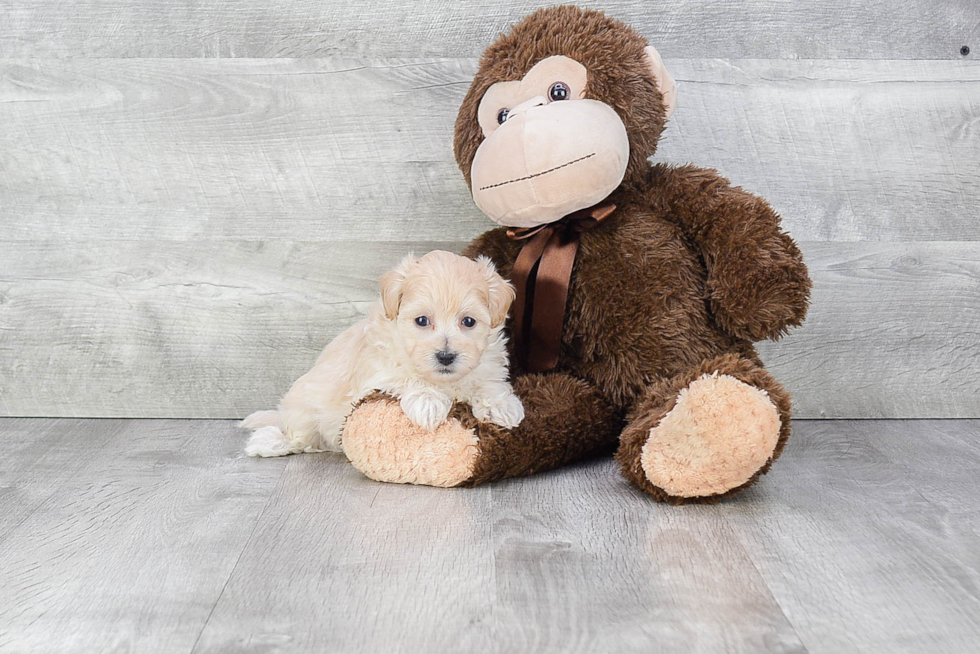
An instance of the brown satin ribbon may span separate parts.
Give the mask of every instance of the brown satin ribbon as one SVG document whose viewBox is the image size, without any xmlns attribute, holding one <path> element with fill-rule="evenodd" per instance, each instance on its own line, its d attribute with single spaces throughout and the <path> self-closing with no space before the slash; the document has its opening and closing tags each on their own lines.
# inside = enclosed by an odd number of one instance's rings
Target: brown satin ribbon
<svg viewBox="0 0 980 654">
<path fill-rule="evenodd" d="M 511 239 L 526 241 L 516 260 L 511 277 L 516 289 L 512 329 L 516 355 L 528 372 L 543 372 L 555 368 L 558 360 L 563 322 L 572 269 L 578 249 L 581 232 L 591 229 L 608 217 L 617 207 L 613 204 L 601 204 L 569 214 L 556 222 L 525 229 L 510 229 L 507 233 Z"/>
</svg>

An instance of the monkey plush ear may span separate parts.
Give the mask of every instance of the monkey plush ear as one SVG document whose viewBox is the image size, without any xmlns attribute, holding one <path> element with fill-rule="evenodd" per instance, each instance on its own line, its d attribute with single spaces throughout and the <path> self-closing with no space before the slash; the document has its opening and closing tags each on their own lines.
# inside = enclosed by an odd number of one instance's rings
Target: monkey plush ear
<svg viewBox="0 0 980 654">
<path fill-rule="evenodd" d="M 516 296 L 513 286 L 499 274 L 491 260 L 487 257 L 482 255 L 477 258 L 477 262 L 484 266 L 488 289 L 488 305 L 491 317 L 491 328 L 497 328 L 505 322 L 508 311 Z"/>
<path fill-rule="evenodd" d="M 393 320 L 398 316 L 402 295 L 403 286 L 410 267 L 416 263 L 417 259 L 412 255 L 407 255 L 394 269 L 384 274 L 380 279 L 380 287 L 382 304 L 385 316 L 389 320 Z"/>
<path fill-rule="evenodd" d="M 654 47 L 647 45 L 645 51 L 648 65 L 651 72 L 657 81 L 659 89 L 663 97 L 666 114 L 665 118 L 669 118 L 673 112 L 676 101 L 676 83 L 664 65 L 660 55 Z"/>
</svg>

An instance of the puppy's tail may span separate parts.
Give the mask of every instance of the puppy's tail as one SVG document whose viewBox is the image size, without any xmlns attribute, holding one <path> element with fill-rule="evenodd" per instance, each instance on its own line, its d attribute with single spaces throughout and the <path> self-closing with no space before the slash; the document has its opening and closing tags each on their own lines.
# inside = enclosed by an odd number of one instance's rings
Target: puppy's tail
<svg viewBox="0 0 980 654">
<path fill-rule="evenodd" d="M 291 443 L 277 426 L 264 426 L 254 431 L 246 445 L 245 452 L 249 457 L 277 457 L 301 452 L 305 450 Z"/>
<path fill-rule="evenodd" d="M 244 429 L 258 429 L 264 427 L 276 427 L 282 429 L 279 412 L 275 410 L 266 410 L 262 411 L 257 411 L 251 414 L 242 420 L 239 426 Z"/>
</svg>

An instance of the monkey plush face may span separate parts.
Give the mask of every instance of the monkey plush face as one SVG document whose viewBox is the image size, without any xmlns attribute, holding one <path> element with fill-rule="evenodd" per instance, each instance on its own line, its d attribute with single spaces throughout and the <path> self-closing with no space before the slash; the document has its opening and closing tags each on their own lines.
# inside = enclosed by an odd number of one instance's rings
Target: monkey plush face
<svg viewBox="0 0 980 654">
<path fill-rule="evenodd" d="M 469 183 L 477 206 L 493 220 L 505 226 L 529 227 L 552 222 L 568 214 L 601 202 L 627 178 L 638 178 L 646 168 L 674 101 L 674 85 L 655 50 L 630 28 L 597 12 L 565 6 L 536 11 L 488 49 L 457 119 L 455 145 L 457 159 Z"/>
<path fill-rule="evenodd" d="M 473 198 L 480 209 L 498 223 L 509 226 L 529 227 L 554 221 L 573 211 L 595 204 L 610 194 L 622 181 L 629 158 L 629 142 L 624 123 L 610 106 L 600 101 L 584 98 L 588 72 L 582 64 L 563 56 L 551 56 L 537 63 L 521 80 L 495 83 L 484 94 L 478 110 L 478 119 L 484 138 L 475 155 L 471 170 Z"/>
</svg>

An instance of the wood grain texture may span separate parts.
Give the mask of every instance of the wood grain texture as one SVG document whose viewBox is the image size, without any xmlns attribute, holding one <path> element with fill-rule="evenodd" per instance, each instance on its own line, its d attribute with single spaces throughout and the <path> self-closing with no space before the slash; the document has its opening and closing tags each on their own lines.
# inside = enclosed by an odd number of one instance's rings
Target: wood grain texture
<svg viewBox="0 0 980 654">
<path fill-rule="evenodd" d="M 657 505 L 624 483 L 615 466 L 606 461 L 494 484 L 492 488 L 496 606 L 493 619 L 499 624 L 495 650 L 505 652 L 804 652 L 804 647 L 731 530 L 709 510 L 691 506 L 679 509 Z"/>
<path fill-rule="evenodd" d="M 0 28 L 0 56 L 47 57 L 311 57 L 352 54 L 374 56 L 476 56 L 501 32 L 541 4 L 525 0 L 430 2 L 379 2 L 292 0 L 233 2 L 229 0 L 201 3 L 190 0 L 7 0 Z M 970 0 L 905 0 L 898 4 L 881 0 L 848 4 L 835 0 L 813 0 L 802 4 L 768 0 L 664 0 L 653 5 L 631 0 L 579 0 L 579 6 L 598 8 L 632 25 L 670 57 L 949 59 L 958 57 L 961 45 L 977 45 L 980 28 L 980 7 Z"/>
<path fill-rule="evenodd" d="M 239 453 L 245 437 L 231 422 L 1 419 L 0 487 L 50 494 L 24 520 L 20 500 L 0 502 L 0 572 L 0 650 L 14 652 L 425 652 L 812 652 L 974 652 L 980 634 L 980 421 L 798 421 L 782 459 L 760 483 L 720 505 L 674 507 L 656 503 L 624 482 L 609 457 L 524 479 L 511 479 L 470 490 L 378 484 L 364 478 L 337 454 L 305 455 L 276 460 L 247 459 Z"/>
<path fill-rule="evenodd" d="M 472 60 L 329 60 L 5 60 L 0 69 L 0 204 L 5 228 L 0 241 L 0 415 L 234 417 L 273 403 L 329 339 L 362 314 L 378 275 L 409 250 L 456 249 L 489 226 L 470 199 L 450 153 L 452 121 L 474 68 Z M 974 62 L 677 60 L 670 62 L 682 88 L 677 112 L 661 144 L 658 160 L 715 166 L 733 181 L 770 199 L 794 237 L 803 242 L 818 284 L 808 325 L 785 342 L 762 349 L 772 368 L 796 396 L 798 415 L 835 417 L 978 417 L 977 365 L 977 245 L 980 240 L 980 131 L 980 67 Z"/>
<path fill-rule="evenodd" d="M 492 625 L 493 589 L 493 558 L 490 549 L 490 487 L 465 490 L 381 484 L 361 476 L 340 453 L 290 458 L 280 487 L 271 499 L 261 527 L 257 529 L 219 599 L 194 651 L 272 651 L 451 652 L 484 651 L 490 642 L 486 632 Z M 266 463 L 256 459 L 255 468 Z"/>
<path fill-rule="evenodd" d="M 99 238 L 171 240 L 210 238 L 331 240 L 468 240 L 488 227 L 489 221 L 475 208 L 451 155 L 452 124 L 474 69 L 469 60 L 325 60 L 279 61 L 88 60 L 0 62 L 0 120 L 9 127 L 0 133 L 0 202 L 6 218 L 2 241 Z M 677 108 L 655 160 L 715 167 L 735 183 L 769 199 L 799 240 L 980 240 L 980 187 L 975 182 L 980 166 L 980 62 L 881 62 L 671 61 L 681 87 Z"/>
<path fill-rule="evenodd" d="M 31 466 L 39 451 L 52 459 L 50 464 L 33 470 L 29 478 L 12 480 L 16 489 L 56 488 L 51 497 L 7 535 L 0 550 L 0 650 L 12 652 L 59 651 L 190 652 L 283 471 L 286 461 L 271 461 L 259 468 L 241 454 L 242 434 L 230 423 L 179 421 L 155 422 L 78 422 L 21 421 L 14 427 L 35 426 L 38 433 L 48 434 L 65 428 L 69 437 L 57 443 L 46 437 L 33 441 L 34 449 L 16 450 L 3 458 L 20 467 Z M 85 461 L 84 465 L 59 470 L 50 465 L 71 453 Z M 17 510 L 17 503 L 4 503 L 0 515 Z M 0 438 L 4 444 L 11 435 L 5 421 Z"/>
<path fill-rule="evenodd" d="M 376 279 L 408 251 L 459 250 L 463 243 L 333 243 L 274 241 L 265 242 L 224 241 L 156 243 L 139 241 L 73 242 L 52 250 L 47 243 L 20 243 L 0 264 L 0 415 L 40 415 L 130 417 L 241 417 L 258 408 L 270 408 L 315 359 L 325 343 L 362 316 L 377 293 Z M 764 361 L 794 395 L 797 417 L 980 417 L 980 340 L 980 243 L 863 243 L 802 243 L 815 283 L 811 313 L 806 325 L 779 343 L 760 345 Z"/>
<path fill-rule="evenodd" d="M 948 242 L 944 243 L 803 243 L 802 248 L 814 282 L 811 309 L 806 324 L 778 343 L 760 342 L 759 350 L 768 367 L 792 393 L 798 417 L 857 418 L 980 418 L 980 252 L 980 242 Z"/>
<path fill-rule="evenodd" d="M 0 197 L 7 220 L 4 241 L 91 238 L 182 240 L 208 238 L 342 240 L 464 240 L 487 225 L 469 198 L 451 155 L 452 125 L 458 98 L 451 85 L 465 89 L 469 74 L 455 61 L 373 62 L 335 59 L 307 61 L 179 61 L 87 60 L 1 63 L 0 119 L 14 127 L 0 135 Z"/>
<path fill-rule="evenodd" d="M 936 447 L 950 453 L 949 431 L 973 432 L 969 443 L 954 448 L 977 464 L 978 422 L 955 423 L 928 421 L 820 421 L 798 423 L 786 454 L 746 500 L 726 515 L 754 564 L 810 652 L 974 651 L 980 639 L 980 518 L 974 509 L 980 499 L 976 474 L 957 487 L 956 496 L 932 495 L 930 486 L 943 485 L 948 468 L 963 465 L 935 455 Z M 883 453 L 882 447 L 901 454 L 896 457 Z"/>
<path fill-rule="evenodd" d="M 877 438 L 872 441 L 874 448 L 899 466 L 920 494 L 937 507 L 936 517 L 943 531 L 960 534 L 965 544 L 971 536 L 980 536 L 977 526 L 980 504 L 963 501 L 963 492 L 974 484 L 980 467 L 980 454 L 976 445 L 980 440 L 980 423 L 973 421 L 949 421 L 920 423 L 916 421 L 897 421 L 889 427 L 890 438 Z M 977 560 L 977 550 L 964 553 L 963 561 L 974 561 L 974 567 L 980 570 L 980 564 Z M 923 437 L 928 439 L 929 447 L 925 448 L 918 444 Z"/>
<path fill-rule="evenodd" d="M 128 421 L 121 420 L 100 422 L 95 430 L 92 422 L 81 420 L 52 420 L 17 419 L 3 421 L 3 428 L 0 432 L 0 445 L 4 453 L 0 460 L 0 503 L 4 508 L 0 513 L 0 549 L 8 534 L 48 503 L 59 501 L 58 490 L 96 457 L 102 456 L 105 449 L 124 431 L 131 427 Z"/>
</svg>

